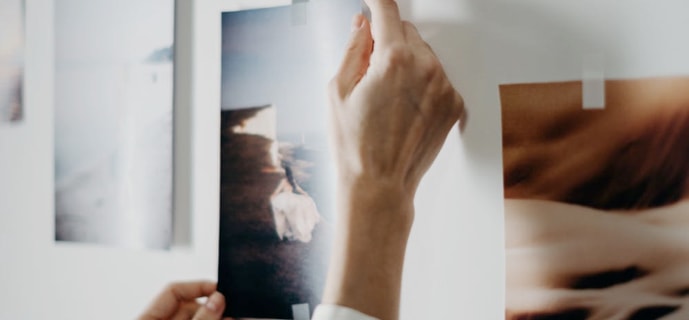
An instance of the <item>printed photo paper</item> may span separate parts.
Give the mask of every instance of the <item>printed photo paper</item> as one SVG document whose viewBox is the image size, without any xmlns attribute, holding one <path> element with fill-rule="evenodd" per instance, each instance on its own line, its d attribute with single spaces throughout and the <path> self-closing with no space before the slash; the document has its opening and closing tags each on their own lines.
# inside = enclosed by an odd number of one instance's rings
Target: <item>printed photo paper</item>
<svg viewBox="0 0 689 320">
<path fill-rule="evenodd" d="M 249 318 L 293 319 L 292 306 L 307 304 L 311 312 L 320 302 L 329 260 L 329 250 L 335 223 L 334 165 L 328 138 L 328 109 L 326 91 L 328 81 L 334 75 L 349 37 L 351 18 L 361 10 L 359 0 L 328 0 L 303 2 L 298 9 L 290 6 L 226 13 L 222 15 L 222 76 L 220 216 L 219 289 L 231 303 L 227 307 L 226 316 Z M 304 10 L 299 17 L 296 22 L 293 10 Z"/>
</svg>

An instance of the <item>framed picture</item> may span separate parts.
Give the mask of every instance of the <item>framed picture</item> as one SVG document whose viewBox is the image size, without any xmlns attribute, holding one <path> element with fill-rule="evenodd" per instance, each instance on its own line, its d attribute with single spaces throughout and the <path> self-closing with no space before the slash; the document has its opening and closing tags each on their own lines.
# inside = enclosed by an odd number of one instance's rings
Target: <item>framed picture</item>
<svg viewBox="0 0 689 320">
<path fill-rule="evenodd" d="M 61 0 L 55 2 L 55 41 L 56 45 L 55 102 L 55 241 L 94 243 L 139 248 L 163 249 L 170 247 L 172 236 L 173 145 L 173 82 L 174 0 L 120 1 L 96 0 Z"/>
</svg>

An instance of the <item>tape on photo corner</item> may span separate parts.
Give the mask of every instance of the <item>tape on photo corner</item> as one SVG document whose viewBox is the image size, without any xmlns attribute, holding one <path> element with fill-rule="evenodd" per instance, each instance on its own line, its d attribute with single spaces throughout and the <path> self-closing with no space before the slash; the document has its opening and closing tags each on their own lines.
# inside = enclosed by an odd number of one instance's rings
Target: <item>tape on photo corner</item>
<svg viewBox="0 0 689 320">
<path fill-rule="evenodd" d="M 300 26 L 308 24 L 307 15 L 307 10 L 308 0 L 292 0 L 292 26 Z"/>
<path fill-rule="evenodd" d="M 583 109 L 596 110 L 600 110 L 605 108 L 606 93 L 605 84 L 605 56 L 602 54 L 593 54 L 584 56 L 583 63 L 582 86 L 582 95 Z"/>
<path fill-rule="evenodd" d="M 293 319 L 296 320 L 310 320 L 310 311 L 309 304 L 294 304 L 296 305 L 292 305 Z"/>
<path fill-rule="evenodd" d="M 371 13 L 370 9 L 366 3 L 365 0 L 361 0 L 361 14 L 365 16 L 369 22 L 370 20 L 371 22 Z"/>
</svg>

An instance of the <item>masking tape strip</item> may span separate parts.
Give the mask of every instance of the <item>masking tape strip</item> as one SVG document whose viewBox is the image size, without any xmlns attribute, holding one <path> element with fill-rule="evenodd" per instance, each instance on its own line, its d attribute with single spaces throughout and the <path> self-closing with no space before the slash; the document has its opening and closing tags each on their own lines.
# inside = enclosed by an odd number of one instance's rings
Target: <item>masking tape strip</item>
<svg viewBox="0 0 689 320">
<path fill-rule="evenodd" d="M 365 16 L 369 22 L 370 20 L 371 22 L 371 13 L 370 9 L 366 3 L 365 0 L 361 0 L 361 14 Z"/>
<path fill-rule="evenodd" d="M 295 26 L 306 25 L 308 21 L 307 20 L 307 10 L 308 0 L 292 0 L 292 25 Z"/>
<path fill-rule="evenodd" d="M 309 304 L 294 304 L 296 305 L 292 305 L 292 309 L 293 317 L 294 320 L 310 320 L 310 311 Z"/>
<path fill-rule="evenodd" d="M 605 107 L 606 94 L 605 85 L 605 57 L 601 54 L 592 54 L 584 57 L 583 62 L 582 87 L 582 100 L 584 109 L 604 109 Z"/>
</svg>

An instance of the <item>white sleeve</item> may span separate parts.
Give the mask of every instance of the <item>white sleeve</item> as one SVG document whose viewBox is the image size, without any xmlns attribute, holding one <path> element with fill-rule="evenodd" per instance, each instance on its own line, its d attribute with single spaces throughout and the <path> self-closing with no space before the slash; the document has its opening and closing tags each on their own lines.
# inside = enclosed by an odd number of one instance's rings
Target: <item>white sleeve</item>
<svg viewBox="0 0 689 320">
<path fill-rule="evenodd" d="M 366 315 L 358 311 L 345 307 L 333 305 L 319 305 L 315 310 L 312 320 L 380 320 Z"/>
</svg>

